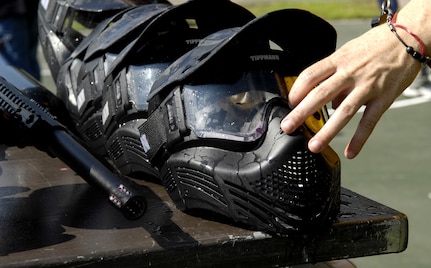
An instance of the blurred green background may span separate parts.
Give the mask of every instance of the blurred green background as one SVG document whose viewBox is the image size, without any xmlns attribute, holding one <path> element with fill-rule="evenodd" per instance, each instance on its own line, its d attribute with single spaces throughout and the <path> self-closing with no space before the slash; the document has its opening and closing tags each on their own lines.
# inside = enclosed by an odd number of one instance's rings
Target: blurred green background
<svg viewBox="0 0 431 268">
<path fill-rule="evenodd" d="M 376 0 L 298 0 L 286 0 L 282 1 L 272 0 L 245 0 L 233 1 L 233 2 L 237 2 L 246 7 L 256 15 L 260 15 L 268 12 L 272 10 L 276 10 L 284 8 L 295 8 L 304 9 L 319 15 L 323 18 L 330 20 L 334 19 L 369 18 L 376 16 L 378 13 L 378 5 Z"/>
</svg>

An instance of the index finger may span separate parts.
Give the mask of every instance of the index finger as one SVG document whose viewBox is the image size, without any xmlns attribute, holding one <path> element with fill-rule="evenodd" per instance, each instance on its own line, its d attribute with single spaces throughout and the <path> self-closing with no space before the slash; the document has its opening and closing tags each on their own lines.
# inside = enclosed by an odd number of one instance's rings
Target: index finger
<svg viewBox="0 0 431 268">
<path fill-rule="evenodd" d="M 343 72 L 336 72 L 329 76 L 326 75 L 332 72 L 322 73 L 319 79 L 313 78 L 309 84 L 305 84 L 304 80 L 296 80 L 300 83 L 304 83 L 304 88 L 301 89 L 302 84 L 295 84 L 291 91 L 296 90 L 292 94 L 296 93 L 293 98 L 300 96 L 300 101 L 286 117 L 282 120 L 281 125 L 282 130 L 287 133 L 292 133 L 297 128 L 309 117 L 337 96 L 340 92 L 350 88 L 349 76 Z M 309 90 L 310 85 L 313 85 L 313 81 L 317 81 L 321 82 L 315 87 Z"/>
<path fill-rule="evenodd" d="M 299 104 L 300 101 L 304 99 L 309 92 L 323 81 L 335 73 L 335 68 L 328 68 L 326 61 L 322 60 L 309 67 L 302 71 L 296 80 L 289 92 L 288 98 L 289 100 L 289 104 L 293 107 Z"/>
</svg>

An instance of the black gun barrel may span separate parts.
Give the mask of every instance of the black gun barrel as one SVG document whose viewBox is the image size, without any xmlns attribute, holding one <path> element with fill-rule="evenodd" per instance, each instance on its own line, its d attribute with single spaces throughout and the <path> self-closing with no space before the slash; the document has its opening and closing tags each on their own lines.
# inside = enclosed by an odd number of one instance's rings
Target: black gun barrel
<svg viewBox="0 0 431 268">
<path fill-rule="evenodd" d="M 66 132 L 62 130 L 56 129 L 50 135 L 51 139 L 48 147 L 51 152 L 76 172 L 90 184 L 91 184 L 106 191 L 109 195 L 109 200 L 122 211 L 126 218 L 131 219 L 136 219 L 142 216 L 146 209 L 146 203 L 144 197 L 136 193 L 124 182 L 84 148 Z"/>
<path fill-rule="evenodd" d="M 85 180 L 90 184 L 108 193 L 110 201 L 118 208 L 122 211 L 124 216 L 129 219 L 136 219 L 142 216 L 146 209 L 146 205 L 145 198 L 137 193 L 129 185 L 94 156 L 71 136 L 65 127 L 59 122 L 45 109 L 33 99 L 23 94 L 24 88 L 20 89 L 6 79 L 5 76 L 10 75 L 12 81 L 19 79 L 27 79 L 27 83 L 20 83 L 23 85 L 36 85 L 37 91 L 42 92 L 45 90 L 50 93 L 47 89 L 31 80 L 24 73 L 20 78 L 20 72 L 15 69 L 6 69 L 13 67 L 3 66 L 0 75 L 0 123 L 9 128 L 7 130 L 2 127 L 2 131 L 6 131 L 8 135 L 0 135 L 0 143 L 8 143 L 7 138 L 21 140 L 29 140 L 28 145 L 34 145 L 38 148 L 59 158 Z"/>
</svg>

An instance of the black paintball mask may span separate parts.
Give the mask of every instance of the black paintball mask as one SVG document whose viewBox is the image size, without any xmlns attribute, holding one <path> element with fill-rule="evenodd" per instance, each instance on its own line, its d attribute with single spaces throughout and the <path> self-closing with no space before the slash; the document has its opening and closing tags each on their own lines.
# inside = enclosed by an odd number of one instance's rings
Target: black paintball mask
<svg viewBox="0 0 431 268">
<path fill-rule="evenodd" d="M 179 5 L 166 4 L 167 1 L 149 1 L 158 3 L 123 8 L 96 24 L 70 53 L 67 58 L 59 63 L 61 67 L 55 79 L 58 95 L 64 102 L 74 123 L 73 128 L 91 151 L 95 154 L 111 158 L 116 167 L 122 174 L 132 176 L 158 177 L 158 171 L 151 166 L 146 155 L 141 146 L 139 133 L 137 126 L 146 120 L 148 106 L 147 97 L 154 81 L 172 62 L 197 45 L 200 39 L 218 30 L 241 26 L 255 18 L 251 12 L 239 5 L 227 0 L 191 0 Z M 219 20 L 221 12 L 228 17 Z"/>
<path fill-rule="evenodd" d="M 295 78 L 305 67 L 331 53 L 335 48 L 336 33 L 328 23 L 306 11 L 290 9 L 273 12 L 253 20 L 244 26 L 221 30 L 204 38 L 199 45 L 170 65 L 154 83 L 149 96 L 149 119 L 139 127 L 142 145 L 151 163 L 160 170 L 163 184 L 179 209 L 191 211 L 204 211 L 224 216 L 238 223 L 271 233 L 288 234 L 294 231 L 317 228 L 330 222 L 339 210 L 340 174 L 340 162 L 336 153 L 329 147 L 319 154 L 311 153 L 307 147 L 308 140 L 326 120 L 327 113 L 325 107 L 320 110 L 293 134 L 287 135 L 280 130 L 280 121 L 291 111 L 286 99 L 290 88 Z"/>
<path fill-rule="evenodd" d="M 145 1 L 132 1 L 112 0 L 108 1 L 102 0 L 93 0 L 89 1 L 75 0 L 52 0 L 48 1 L 40 1 L 38 9 L 38 21 L 39 39 L 43 53 L 54 80 L 56 79 L 59 70 L 63 63 L 87 36 L 91 32 L 96 29 L 110 18 L 115 18 L 115 15 L 121 14 L 134 6 L 133 2 L 140 2 L 148 4 L 153 3 L 157 3 L 171 5 L 168 1 L 163 0 Z"/>
</svg>

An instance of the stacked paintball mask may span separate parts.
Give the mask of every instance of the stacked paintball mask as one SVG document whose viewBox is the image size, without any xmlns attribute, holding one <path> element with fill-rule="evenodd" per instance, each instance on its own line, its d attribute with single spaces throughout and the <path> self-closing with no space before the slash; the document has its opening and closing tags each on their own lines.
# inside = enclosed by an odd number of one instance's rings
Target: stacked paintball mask
<svg viewBox="0 0 431 268">
<path fill-rule="evenodd" d="M 151 4 L 134 7 L 115 7 L 116 13 L 91 25 L 91 32 L 54 61 L 60 67 L 55 77 L 58 88 L 58 95 L 65 103 L 74 123 L 73 128 L 94 153 L 103 156 L 108 155 L 123 174 L 129 175 L 142 173 L 160 178 L 177 207 L 183 210 L 210 211 L 259 230 L 282 234 L 327 224 L 339 209 L 340 169 L 338 156 L 329 147 L 319 154 L 313 154 L 307 148 L 307 141 L 324 122 L 327 115 L 324 107 L 293 134 L 287 135 L 280 130 L 280 121 L 290 110 L 286 100 L 290 86 L 301 70 L 335 50 L 336 33 L 329 24 L 308 12 L 297 10 L 282 10 L 257 18 L 244 8 L 225 0 L 193 0 L 177 6 L 169 4 Z M 46 48 L 51 51 L 54 37 Z"/>
<path fill-rule="evenodd" d="M 151 166 L 145 153 L 141 148 L 137 126 L 147 117 L 147 97 L 153 83 L 160 73 L 176 59 L 197 45 L 200 39 L 218 30 L 243 25 L 255 17 L 252 13 L 240 6 L 229 1 L 210 0 L 208 1 L 189 1 L 181 5 L 159 4 L 150 4 L 133 7 L 118 9 L 116 14 L 101 21 L 95 25 L 87 23 L 93 27 L 88 35 L 83 39 L 63 62 L 56 78 L 58 95 L 65 103 L 74 123 L 74 128 L 92 151 L 100 155 L 108 154 L 122 174 L 142 173 L 158 177 L 158 172 Z M 222 12 L 228 16 L 217 23 L 218 17 Z"/>
<path fill-rule="evenodd" d="M 280 120 L 291 111 L 286 101 L 290 83 L 302 69 L 333 51 L 335 44 L 335 34 L 333 28 L 322 20 L 307 12 L 299 10 L 280 10 L 255 19 L 243 26 L 222 30 L 203 39 L 198 46 L 174 62 L 155 82 L 148 97 L 149 103 L 149 116 L 146 122 L 139 127 L 143 147 L 152 163 L 160 169 L 163 183 L 179 208 L 186 210 L 207 210 L 215 212 L 241 223 L 274 233 L 282 233 L 327 223 L 339 208 L 340 173 L 338 156 L 329 147 L 319 154 L 312 154 L 307 148 L 307 141 L 314 133 L 319 122 L 323 122 L 326 111 L 322 109 L 301 128 L 289 136 L 280 131 Z"/>
</svg>

